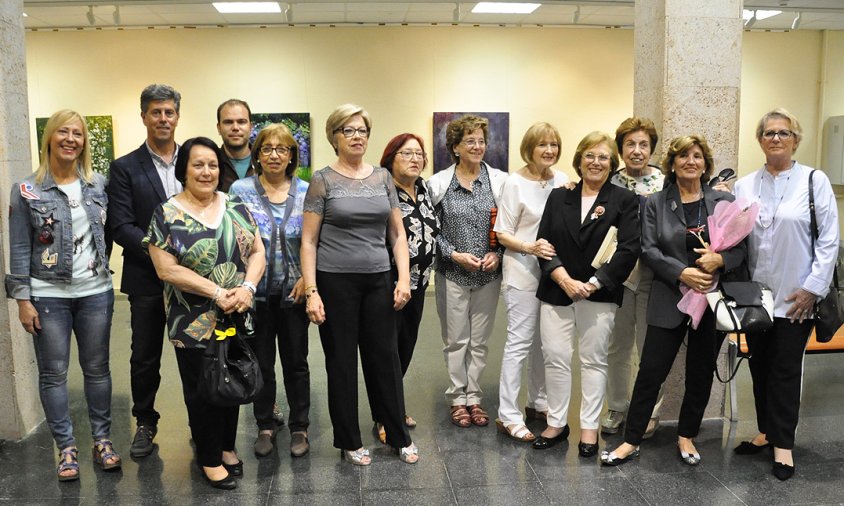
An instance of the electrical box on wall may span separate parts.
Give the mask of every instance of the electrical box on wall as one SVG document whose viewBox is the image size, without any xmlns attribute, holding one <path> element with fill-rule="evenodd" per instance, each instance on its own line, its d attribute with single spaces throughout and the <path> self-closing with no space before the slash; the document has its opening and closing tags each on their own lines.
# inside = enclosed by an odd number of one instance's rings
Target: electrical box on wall
<svg viewBox="0 0 844 506">
<path fill-rule="evenodd" d="M 823 163 L 822 168 L 827 174 L 832 184 L 837 185 L 844 185 L 844 116 L 834 116 L 828 118 L 825 123 L 823 137 Z"/>
</svg>

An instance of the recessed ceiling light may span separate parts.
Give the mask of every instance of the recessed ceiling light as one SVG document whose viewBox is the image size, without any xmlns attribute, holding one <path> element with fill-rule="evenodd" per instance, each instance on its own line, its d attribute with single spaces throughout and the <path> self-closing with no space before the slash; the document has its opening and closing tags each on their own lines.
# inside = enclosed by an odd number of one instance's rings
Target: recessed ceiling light
<svg viewBox="0 0 844 506">
<path fill-rule="evenodd" d="M 754 11 L 756 20 L 762 20 L 778 15 L 783 12 L 779 10 L 751 10 L 743 9 L 742 14 L 743 14 L 742 18 L 746 21 L 754 17 Z"/>
<path fill-rule="evenodd" d="M 495 2 L 479 2 L 474 7 L 471 12 L 476 13 L 507 14 L 529 14 L 536 10 L 542 4 L 536 3 L 517 3 Z"/>
<path fill-rule="evenodd" d="M 23 17 L 28 17 L 28 14 L 25 12 L 23 12 Z"/>
<path fill-rule="evenodd" d="M 230 13 L 280 13 L 281 9 L 278 2 L 213 2 L 213 5 L 218 12 L 227 14 Z"/>
</svg>

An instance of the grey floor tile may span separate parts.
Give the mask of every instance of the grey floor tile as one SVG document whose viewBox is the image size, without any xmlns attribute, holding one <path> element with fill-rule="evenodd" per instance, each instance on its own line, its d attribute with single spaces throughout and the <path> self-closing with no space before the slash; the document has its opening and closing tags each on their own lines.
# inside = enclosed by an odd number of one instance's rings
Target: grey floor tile
<svg viewBox="0 0 844 506">
<path fill-rule="evenodd" d="M 620 505 L 631 506 L 648 504 L 644 498 L 630 481 L 621 475 L 594 477 L 570 474 L 571 468 L 567 468 L 564 476 L 558 480 L 543 480 L 543 485 L 546 494 L 554 505 Z"/>
<path fill-rule="evenodd" d="M 502 485 L 529 482 L 538 482 L 538 478 L 524 458 L 515 459 L 506 457 L 495 451 L 484 450 L 471 453 L 467 452 L 445 452 L 443 457 L 446 463 L 449 478 L 454 488 L 490 485 Z"/>
<path fill-rule="evenodd" d="M 361 498 L 359 491 L 346 491 L 348 492 L 325 493 L 325 492 L 297 494 L 281 493 L 273 493 L 268 496 L 267 505 L 311 506 L 351 506 L 363 504 Z"/>
<path fill-rule="evenodd" d="M 391 506 L 396 505 L 411 506 L 415 505 L 422 506 L 452 506 L 456 504 L 451 488 L 428 488 L 424 489 L 396 490 L 363 490 L 363 506 Z"/>
<path fill-rule="evenodd" d="M 680 504 L 711 505 L 716 506 L 739 505 L 744 503 L 733 492 L 713 476 L 700 469 L 685 472 L 656 474 L 646 473 L 629 479 L 649 505 L 656 505 L 674 506 Z"/>
<path fill-rule="evenodd" d="M 515 483 L 507 485 L 492 485 L 477 487 L 455 487 L 455 493 L 459 506 L 479 506 L 483 505 L 492 506 L 533 505 L 537 506 L 551 504 L 550 500 L 539 482 L 534 483 Z"/>
</svg>

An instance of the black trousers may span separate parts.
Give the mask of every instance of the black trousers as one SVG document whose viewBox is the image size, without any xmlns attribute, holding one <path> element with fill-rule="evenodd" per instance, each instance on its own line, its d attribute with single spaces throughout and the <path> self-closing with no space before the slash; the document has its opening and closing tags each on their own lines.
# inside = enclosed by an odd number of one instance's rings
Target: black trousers
<svg viewBox="0 0 844 506">
<path fill-rule="evenodd" d="M 684 338 L 688 333 L 685 368 L 685 390 L 678 421 L 678 436 L 692 439 L 698 434 L 706 406 L 709 400 L 718 353 L 725 337 L 724 333 L 716 332 L 713 313 L 708 308 L 703 316 L 697 329 L 693 329 L 687 325 L 688 318 L 680 325 L 672 329 L 667 329 L 649 325 L 627 416 L 624 439 L 627 443 L 638 446 L 641 442 L 661 387 L 668 375 Z"/>
<path fill-rule="evenodd" d="M 291 432 L 306 431 L 309 425 L 310 387 L 310 378 L 308 360 L 308 329 L 309 321 L 302 304 L 285 307 L 280 306 L 280 296 L 271 296 L 266 301 L 258 302 L 256 318 L 256 336 L 249 340 L 260 366 L 264 384 L 263 388 L 254 400 L 253 411 L 259 430 L 272 430 L 275 426 L 273 415 L 273 407 L 276 398 L 277 386 L 275 370 L 277 347 L 282 367 L 284 386 L 289 409 L 288 425 Z"/>
<path fill-rule="evenodd" d="M 222 465 L 222 451 L 235 451 L 239 411 L 240 406 L 230 407 L 220 407 L 209 404 L 198 395 L 197 384 L 201 371 L 201 360 L 204 349 L 195 349 L 175 348 L 176 356 L 183 389 L 184 401 L 187 408 L 189 425 L 196 450 L 196 459 L 200 466 L 215 467 Z"/>
<path fill-rule="evenodd" d="M 427 285 L 411 292 L 411 299 L 401 310 L 396 313 L 396 328 L 398 352 L 402 375 L 406 374 L 411 361 L 418 337 L 419 328 L 423 314 Z"/>
<path fill-rule="evenodd" d="M 793 449 L 798 419 L 801 395 L 804 352 L 814 323 L 810 320 L 799 323 L 792 323 L 786 318 L 774 318 L 774 326 L 767 332 L 747 335 L 751 356 L 749 363 L 752 378 L 758 430 L 766 435 L 768 441 L 776 447 L 784 449 Z"/>
<path fill-rule="evenodd" d="M 392 292 L 393 288 L 390 272 L 369 274 L 353 273 L 330 273 L 317 271 L 317 282 L 326 313 L 326 320 L 319 328 L 324 353 L 328 384 L 329 411 L 334 433 L 334 446 L 341 449 L 352 450 L 362 447 L 358 416 L 357 354 L 359 350 L 370 406 L 375 417 L 385 425 L 388 445 L 398 448 L 410 445 L 411 440 L 403 421 L 405 411 L 401 370 L 397 350 Z"/>
<path fill-rule="evenodd" d="M 136 419 L 138 425 L 157 426 L 160 415 L 154 408 L 155 399 L 161 380 L 160 372 L 161 356 L 165 339 L 166 313 L 162 294 L 155 295 L 129 295 L 132 337 L 130 364 L 130 379 L 133 403 L 132 414 Z"/>
</svg>

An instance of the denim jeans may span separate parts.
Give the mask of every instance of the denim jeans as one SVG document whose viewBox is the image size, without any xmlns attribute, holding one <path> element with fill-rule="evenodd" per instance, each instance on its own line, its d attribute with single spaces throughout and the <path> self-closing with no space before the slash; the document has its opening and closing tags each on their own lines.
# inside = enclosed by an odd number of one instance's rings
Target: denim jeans
<svg viewBox="0 0 844 506">
<path fill-rule="evenodd" d="M 110 437 L 112 387 L 109 364 L 109 344 L 115 294 L 110 290 L 99 294 L 77 298 L 32 297 L 31 301 L 38 312 L 41 329 L 33 338 L 39 373 L 39 391 L 47 422 L 58 448 L 62 449 L 76 444 L 70 417 L 67 383 L 67 373 L 69 365 L 71 330 L 76 337 L 79 360 L 84 379 L 84 388 L 93 440 Z"/>
</svg>

